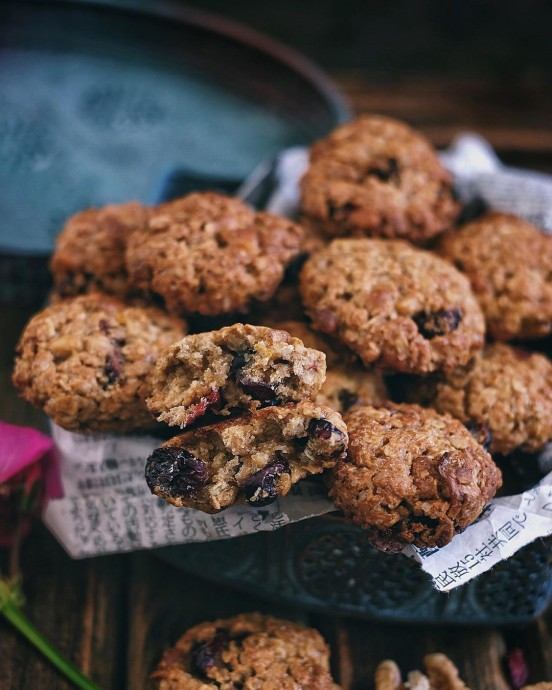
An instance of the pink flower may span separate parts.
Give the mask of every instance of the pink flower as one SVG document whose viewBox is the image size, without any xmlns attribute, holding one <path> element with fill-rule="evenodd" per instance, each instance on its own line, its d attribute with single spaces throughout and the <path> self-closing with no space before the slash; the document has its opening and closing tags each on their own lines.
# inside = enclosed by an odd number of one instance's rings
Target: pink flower
<svg viewBox="0 0 552 690">
<path fill-rule="evenodd" d="M 40 460 L 52 449 L 53 443 L 51 439 L 35 429 L 13 425 L 0 421 L 0 485 L 28 466 Z"/>
<path fill-rule="evenodd" d="M 56 475 L 55 460 L 52 450 L 53 444 L 49 437 L 31 428 L 20 427 L 0 421 L 0 546 L 6 546 L 12 543 L 18 520 L 24 518 L 23 533 L 29 532 L 29 517 L 40 512 L 46 495 L 51 496 L 60 495 L 59 480 Z"/>
</svg>

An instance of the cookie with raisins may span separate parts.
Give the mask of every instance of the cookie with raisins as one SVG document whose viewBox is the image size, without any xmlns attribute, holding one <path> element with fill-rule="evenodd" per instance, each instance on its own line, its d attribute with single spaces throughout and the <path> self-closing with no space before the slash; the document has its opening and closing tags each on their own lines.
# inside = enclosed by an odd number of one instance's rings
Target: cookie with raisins
<svg viewBox="0 0 552 690">
<path fill-rule="evenodd" d="M 246 502 L 256 507 L 267 505 L 288 493 L 293 484 L 310 475 L 318 474 L 331 467 L 345 455 L 348 439 L 346 427 L 340 415 L 335 411 L 308 401 L 295 404 L 263 408 L 236 418 L 210 425 L 190 429 L 168 441 L 150 455 L 146 463 L 145 476 L 151 491 L 173 505 L 190 507 L 209 513 L 215 513 L 237 502 Z"/>
</svg>

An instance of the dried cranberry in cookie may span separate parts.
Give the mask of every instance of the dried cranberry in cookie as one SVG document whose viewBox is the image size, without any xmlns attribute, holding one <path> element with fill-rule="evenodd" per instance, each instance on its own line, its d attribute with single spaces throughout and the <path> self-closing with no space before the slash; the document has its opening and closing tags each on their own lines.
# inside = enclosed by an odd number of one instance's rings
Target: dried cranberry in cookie
<svg viewBox="0 0 552 690">
<path fill-rule="evenodd" d="M 325 233 L 331 236 L 348 235 L 402 238 L 415 242 L 423 242 L 438 235 L 452 225 L 459 211 L 459 206 L 454 199 L 451 176 L 442 166 L 434 149 L 425 137 L 402 122 L 381 116 L 363 116 L 338 128 L 311 148 L 309 167 L 301 182 L 301 203 L 304 225 L 313 232 Z"/>
<path fill-rule="evenodd" d="M 150 390 L 155 361 L 161 352 L 185 334 L 185 322 L 154 307 L 129 306 L 116 299 L 98 293 L 64 300 L 38 313 L 27 324 L 18 344 L 13 379 L 22 397 L 45 412 L 58 425 L 73 431 L 125 431 L 152 426 L 153 420 L 146 406 L 145 399 Z"/>
</svg>

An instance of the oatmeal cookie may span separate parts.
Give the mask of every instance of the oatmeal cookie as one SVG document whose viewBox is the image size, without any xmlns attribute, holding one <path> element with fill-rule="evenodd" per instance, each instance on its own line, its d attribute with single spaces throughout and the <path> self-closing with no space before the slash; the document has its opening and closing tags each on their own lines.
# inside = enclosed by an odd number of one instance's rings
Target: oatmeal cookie
<svg viewBox="0 0 552 690">
<path fill-rule="evenodd" d="M 208 513 L 215 513 L 238 501 L 246 501 L 253 506 L 264 506 L 287 494 L 293 484 L 308 475 L 319 473 L 332 466 L 345 455 L 348 440 L 346 427 L 340 415 L 329 408 L 318 406 L 308 400 L 299 403 L 260 409 L 240 417 L 208 426 L 192 429 L 166 442 L 149 457 L 146 464 L 146 480 L 152 492 L 174 505 L 192 507 Z"/>
<path fill-rule="evenodd" d="M 301 273 L 301 292 L 306 310 L 315 328 L 334 337 L 356 352 L 367 366 L 372 365 L 409 373 L 425 373 L 441 369 L 450 370 L 467 363 L 473 353 L 483 347 L 485 326 L 483 316 L 466 278 L 449 263 L 429 252 L 415 248 L 402 241 L 359 238 L 335 240 L 327 248 L 312 255 L 305 264 Z"/>
<path fill-rule="evenodd" d="M 13 380 L 22 397 L 45 412 L 58 425 L 71 431 L 109 431 L 120 432 L 152 425 L 153 421 L 144 401 L 149 391 L 155 362 L 160 353 L 185 334 L 185 322 L 154 307 L 128 306 L 114 298 L 97 293 L 68 299 L 39 312 L 27 325 L 18 344 Z"/>
<path fill-rule="evenodd" d="M 131 233 L 144 227 L 147 219 L 148 210 L 137 202 L 118 205 L 110 205 L 103 208 L 86 210 L 71 217 L 56 240 L 56 247 L 50 263 L 56 292 L 63 297 L 98 291 L 124 297 L 129 293 L 128 280 L 125 265 L 125 251 L 128 238 Z"/>
<path fill-rule="evenodd" d="M 525 452 L 536 452 L 552 439 L 552 363 L 543 355 L 529 352 L 501 343 L 495 343 L 487 346 L 483 352 L 474 357 L 468 366 L 451 372 L 409 382 L 406 393 L 408 399 L 434 408 L 440 412 L 447 412 L 466 424 L 469 429 L 488 429 L 491 453 L 506 454 L 518 449 Z"/>
<path fill-rule="evenodd" d="M 378 549 L 391 552 L 400 550 L 408 544 L 424 547 L 445 546 L 452 538 L 475 520 L 501 485 L 501 474 L 489 455 L 457 419 L 414 405 L 388 405 L 380 408 L 366 407 L 354 409 L 345 416 L 350 439 L 347 459 L 339 461 L 329 474 L 330 494 L 347 519 L 367 529 L 371 543 Z"/>
<path fill-rule="evenodd" d="M 213 315 L 246 309 L 253 297 L 262 301 L 270 298 L 283 278 L 286 265 L 300 253 L 303 231 L 301 227 L 285 219 L 266 213 L 256 213 L 240 200 L 211 192 L 192 194 L 163 206 L 153 214 L 144 230 L 133 233 L 128 242 L 126 258 L 130 280 L 137 289 L 150 290 L 163 298 L 169 310 L 180 312 Z"/>
<path fill-rule="evenodd" d="M 432 146 L 424 136 L 401 122 L 381 116 L 364 116 L 340 127 L 312 147 L 310 153 L 310 165 L 301 182 L 301 206 L 303 214 L 311 219 L 313 228 L 333 236 L 353 235 L 408 239 L 414 242 L 423 242 L 438 235 L 451 226 L 459 212 L 459 205 L 453 196 L 451 175 L 443 168 Z"/>
<path fill-rule="evenodd" d="M 520 690 L 552 690 L 552 682 L 540 682 L 540 683 L 525 686 Z"/>
<path fill-rule="evenodd" d="M 517 217 L 501 213 L 490 213 L 443 237 L 438 250 L 469 278 L 474 292 L 484 312 L 489 333 L 497 340 L 525 339 L 542 337 L 552 333 L 552 237 L 542 233 L 533 225 Z"/>
<path fill-rule="evenodd" d="M 156 681 L 158 690 L 237 690 L 340 690 L 330 675 L 328 646 L 317 631 L 292 622 L 281 620 L 257 613 L 247 613 L 228 619 L 199 624 L 188 630 L 164 656 L 151 678 Z"/>
<path fill-rule="evenodd" d="M 235 410 L 253 410 L 261 407 L 299 401 L 307 399 L 314 400 L 324 380 L 326 371 L 325 355 L 315 349 L 306 348 L 301 340 L 291 337 L 286 331 L 238 323 L 221 330 L 190 335 L 170 347 L 158 360 L 152 387 L 152 395 L 147 401 L 149 409 L 158 419 L 172 426 L 186 427 L 210 410 L 216 414 L 226 415 Z"/>
<path fill-rule="evenodd" d="M 307 346 L 325 352 L 327 365 L 326 377 L 316 399 L 318 404 L 330 407 L 341 413 L 346 412 L 354 406 L 371 405 L 377 406 L 384 403 L 389 397 L 383 377 L 381 372 L 365 368 L 351 357 L 350 352 L 341 352 L 323 335 L 312 330 L 306 323 L 294 321 L 285 321 L 275 324 L 275 328 L 279 328 L 302 340 Z"/>
</svg>

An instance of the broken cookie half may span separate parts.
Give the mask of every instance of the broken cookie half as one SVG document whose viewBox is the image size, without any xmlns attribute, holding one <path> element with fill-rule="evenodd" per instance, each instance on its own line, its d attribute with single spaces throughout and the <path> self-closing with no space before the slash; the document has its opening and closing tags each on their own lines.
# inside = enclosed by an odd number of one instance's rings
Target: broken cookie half
<svg viewBox="0 0 552 690">
<path fill-rule="evenodd" d="M 150 455 L 146 464 L 146 480 L 152 492 L 173 505 L 191 507 L 209 513 L 215 513 L 235 503 L 244 501 L 256 507 L 267 505 L 288 493 L 293 484 L 308 476 L 320 473 L 345 457 L 348 440 L 346 426 L 338 412 L 308 401 L 265 408 L 217 424 L 191 429 L 168 441 Z"/>
<path fill-rule="evenodd" d="M 159 421 L 184 428 L 199 420 L 209 411 L 217 415 L 228 415 L 233 412 L 251 411 L 265 407 L 315 399 L 325 379 L 326 371 L 326 359 L 323 353 L 305 346 L 300 339 L 292 337 L 285 331 L 239 323 L 219 330 L 188 336 L 171 346 L 158 361 L 152 387 L 152 393 L 147 402 L 149 408 Z"/>
</svg>

